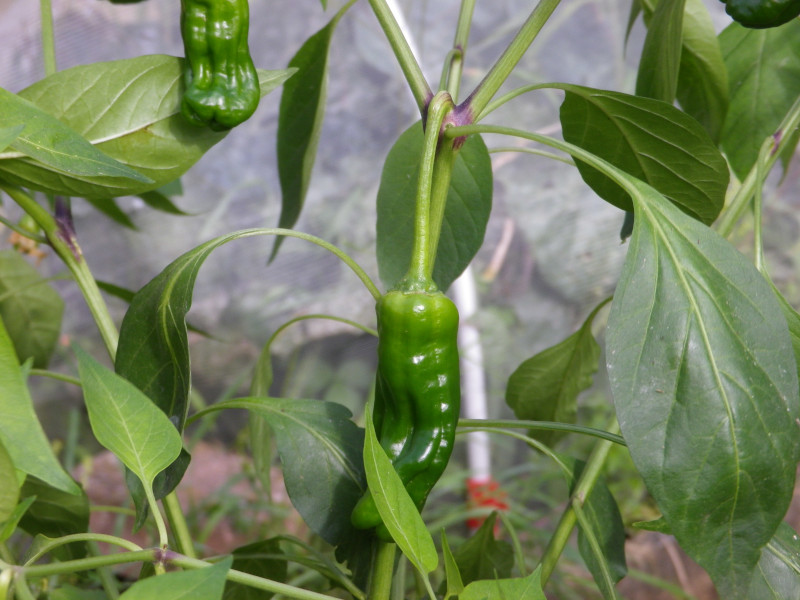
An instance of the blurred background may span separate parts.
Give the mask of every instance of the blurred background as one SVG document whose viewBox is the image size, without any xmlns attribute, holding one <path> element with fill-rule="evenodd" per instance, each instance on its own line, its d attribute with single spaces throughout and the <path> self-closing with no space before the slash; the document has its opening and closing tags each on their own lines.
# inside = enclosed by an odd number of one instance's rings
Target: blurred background
<svg viewBox="0 0 800 600">
<path fill-rule="evenodd" d="M 619 237 L 623 214 L 597 197 L 568 164 L 519 153 L 494 153 L 494 204 L 484 245 L 471 266 L 480 306 L 470 321 L 478 330 L 483 351 L 488 417 L 513 417 L 504 400 L 507 378 L 523 360 L 564 339 L 578 328 L 590 311 L 613 291 L 626 250 Z M 375 199 L 384 158 L 397 136 L 419 117 L 401 73 L 367 1 L 355 4 L 340 23 L 332 42 L 326 115 L 308 196 L 297 229 L 316 235 L 344 249 L 378 281 L 375 248 Z M 210 335 L 190 335 L 194 389 L 206 403 L 230 394 L 246 394 L 255 360 L 268 337 L 291 316 L 324 312 L 374 326 L 373 300 L 347 268 L 327 252 L 298 240 L 286 239 L 276 260 L 267 265 L 272 239 L 239 240 L 214 252 L 199 273 L 189 321 Z M 276 226 L 281 208 L 275 149 L 279 90 L 263 98 L 256 114 L 213 148 L 182 179 L 183 193 L 173 200 L 188 216 L 175 216 L 155 211 L 135 197 L 118 202 L 136 228 L 123 227 L 78 198 L 72 201 L 78 239 L 95 277 L 134 291 L 140 288 L 180 254 L 213 237 L 242 228 Z M 506 86 L 555 81 L 634 93 L 637 62 L 645 31 L 639 18 L 624 44 L 630 0 L 568 0 L 561 4 Z M 58 68 L 158 53 L 182 56 L 178 0 L 115 5 L 103 0 L 53 0 Z M 275 343 L 275 395 L 334 400 L 360 415 L 374 378 L 375 340 L 338 323 L 313 320 L 292 327 Z M 318 0 L 251 0 L 250 47 L 257 68 L 283 69 L 305 40 L 327 23 L 341 3 L 333 0 L 324 12 Z M 544 523 L 543 540 L 552 529 L 547 519 L 558 512 L 564 491 L 546 460 L 508 442 L 492 439 L 493 470 L 515 512 L 533 524 Z M 0 87 L 16 92 L 44 77 L 40 40 L 39 3 L 31 0 L 0 0 Z M 777 189 L 778 173 L 765 195 L 765 236 L 773 277 L 792 300 L 799 299 L 795 261 L 798 237 L 796 163 L 788 183 Z M 463 96 L 474 87 L 534 6 L 529 0 L 478 1 L 461 86 Z M 451 45 L 459 2 L 435 0 L 401 0 L 399 4 L 413 38 L 426 76 L 435 83 Z M 544 89 L 518 98 L 494 113 L 488 120 L 560 136 L 558 113 L 562 92 Z M 611 483 L 626 523 L 653 518 L 643 487 L 622 451 L 611 455 Z M 63 340 L 78 339 L 98 357 L 103 354 L 100 338 L 76 286 L 65 280 L 53 283 L 66 299 Z M 602 366 L 593 388 L 580 397 L 579 420 L 585 424 L 605 428 L 613 415 Z M 38 380 L 37 399 L 46 417 L 48 404 L 80 406 L 80 392 Z M 240 443 L 245 415 L 227 415 L 215 424 L 212 436 L 229 447 Z M 457 447 L 457 459 L 448 471 L 440 496 L 463 494 L 464 450 Z M 679 567 L 669 555 L 675 549 L 656 552 L 654 563 L 672 564 L 664 578 L 697 582 L 691 564 Z M 719 1 L 706 2 L 719 31 L 730 22 Z M 72 372 L 71 354 L 64 344 L 50 367 Z M 566 437 L 560 448 L 584 457 L 590 443 Z M 52 252 L 39 266 L 49 276 L 65 271 Z M 8 198 L 3 198 L 2 214 L 15 221 L 20 212 Z M 605 313 L 601 311 L 593 327 L 602 348 Z M 127 305 L 109 297 L 114 316 L 120 322 Z M 749 233 L 746 228 L 733 239 L 749 252 Z M 8 248 L 8 231 L 0 231 L 0 249 Z M 61 421 L 45 425 L 57 438 Z M 434 501 L 430 515 L 443 519 Z M 487 138 L 489 147 L 509 144 Z M 574 597 L 593 597 L 585 589 Z"/>
</svg>

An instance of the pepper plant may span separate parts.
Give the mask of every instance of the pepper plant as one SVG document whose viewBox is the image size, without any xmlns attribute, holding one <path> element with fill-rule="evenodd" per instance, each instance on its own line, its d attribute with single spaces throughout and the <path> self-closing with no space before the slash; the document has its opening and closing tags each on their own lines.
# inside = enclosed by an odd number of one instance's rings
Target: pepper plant
<svg viewBox="0 0 800 600">
<path fill-rule="evenodd" d="M 617 584 L 626 574 L 623 520 L 602 475 L 612 445 L 625 447 L 662 516 L 638 527 L 670 533 L 711 577 L 722 598 L 754 600 L 798 598 L 800 553 L 796 534 L 783 521 L 791 501 L 800 451 L 800 317 L 770 279 L 761 236 L 762 191 L 777 161 L 789 172 L 800 120 L 800 26 L 797 0 L 780 4 L 728 1 L 727 11 L 737 19 L 717 35 L 705 6 L 697 0 L 644 0 L 632 3 L 631 23 L 642 14 L 647 28 L 633 94 L 556 82 L 538 82 L 506 92 L 504 85 L 559 6 L 559 0 L 540 0 L 474 89 L 461 90 L 475 1 L 461 0 L 452 49 L 444 60 L 441 82 L 428 81 L 386 0 L 368 0 L 420 114 L 387 154 L 377 196 L 377 262 L 380 285 L 342 249 L 294 228 L 308 192 L 324 111 L 330 40 L 356 0 L 345 2 L 284 68 L 248 51 L 248 3 L 244 0 L 181 0 L 185 59 L 158 54 L 56 71 L 49 0 L 41 0 L 47 77 L 16 93 L 0 88 L 0 190 L 26 214 L 20 223 L 3 222 L 31 245 L 50 245 L 77 284 L 100 332 L 108 356 L 93 356 L 78 339 L 70 350 L 77 366 L 73 376 L 47 371 L 64 303 L 34 268 L 13 252 L 2 260 L 21 276 L 0 301 L 0 598 L 256 598 L 370 598 L 542 599 L 576 527 L 579 553 L 603 598 L 619 598 Z M 542 146 L 529 160 L 566 160 L 599 197 L 618 208 L 627 257 L 614 293 L 589 313 L 579 331 L 533 357 L 521 357 L 505 394 L 518 420 L 459 420 L 458 311 L 445 294 L 480 249 L 491 210 L 492 168 L 487 143 L 508 138 Z M 286 236 L 316 244 L 343 260 L 377 304 L 377 332 L 369 315 L 354 326 L 379 337 L 375 398 L 366 400 L 363 419 L 335 402 L 272 396 L 271 340 L 254 366 L 249 394 L 192 410 L 187 316 L 199 270 L 212 252 L 228 242 L 273 235 L 272 259 Z M 199 158 L 256 111 L 259 96 L 281 93 L 276 146 L 283 202 L 278 227 L 243 229 L 210 240 L 178 257 L 134 294 L 94 279 L 72 220 L 70 198 L 85 198 L 107 213 L 116 197 L 137 195 L 156 208 L 175 210 L 166 192 Z M 201 555 L 175 493 L 192 458 L 183 441 L 188 424 L 234 408 L 249 411 L 253 460 L 266 462 L 274 438 L 291 502 L 325 548 L 286 535 L 253 541 L 225 557 Z M 480 430 L 514 436 L 548 458 L 569 485 L 562 512 L 540 554 L 525 554 L 511 518 L 501 521 L 515 548 L 513 565 L 499 559 L 492 515 L 474 537 L 451 550 L 447 530 L 428 531 L 423 508 L 463 432 Z M 146 548 L 122 537 L 88 531 L 88 497 L 59 460 L 35 413 L 27 379 L 44 375 L 81 388 L 93 436 L 123 463 L 138 528 L 147 523 L 155 533 Z M 579 393 L 591 385 L 601 355 L 591 327 L 610 300 L 605 337 L 605 361 L 616 418 L 603 430 L 574 422 Z M 545 89 L 561 91 L 561 138 L 494 121 L 494 111 L 506 103 L 523 102 Z M 553 451 L 554 433 L 590 439 L 593 447 L 585 457 Z M 319 573 L 325 584 L 312 590 L 289 582 L 287 562 Z M 753 251 L 744 253 L 727 240 L 752 212 Z M 102 290 L 130 301 L 121 325 L 112 319 Z M 112 566 L 140 565 L 135 583 L 113 576 Z M 742 4 L 754 5 L 759 21 L 739 17 Z M 468 557 L 476 552 L 494 565 L 490 573 Z M 4 298 L 26 305 L 24 320 Z M 99 541 L 121 549 L 101 554 Z"/>
</svg>

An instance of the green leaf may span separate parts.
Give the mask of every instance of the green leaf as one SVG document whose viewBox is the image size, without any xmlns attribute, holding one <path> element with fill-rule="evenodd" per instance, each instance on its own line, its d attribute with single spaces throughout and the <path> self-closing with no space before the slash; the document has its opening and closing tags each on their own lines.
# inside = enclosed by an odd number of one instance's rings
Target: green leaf
<svg viewBox="0 0 800 600">
<path fill-rule="evenodd" d="M 289 62 L 289 69 L 297 69 L 296 74 L 284 85 L 279 110 L 277 140 L 278 171 L 282 194 L 282 206 L 278 227 L 291 228 L 297 222 L 304 203 L 311 176 L 324 117 L 327 92 L 327 75 L 328 55 L 332 36 L 339 19 L 338 14 L 324 27 L 308 39 Z M 271 259 L 275 257 L 281 243 L 280 237 L 274 243 Z"/>
<path fill-rule="evenodd" d="M 138 229 L 130 218 L 119 206 L 113 198 L 108 198 L 103 200 L 91 199 L 86 199 L 93 207 L 116 223 L 134 231 Z"/>
<path fill-rule="evenodd" d="M 0 543 L 4 542 L 9 539 L 16 529 L 20 520 L 28 509 L 36 499 L 36 496 L 29 496 L 17 504 L 9 517 L 5 520 L 0 528 Z"/>
<path fill-rule="evenodd" d="M 798 374 L 800 371 L 800 316 L 773 284 L 772 285 L 773 291 L 777 298 L 782 312 L 787 322 Z"/>
<path fill-rule="evenodd" d="M 82 488 L 78 488 L 79 493 L 74 494 L 61 491 L 34 477 L 28 477 L 22 487 L 20 495 L 25 499 L 36 498 L 20 518 L 19 523 L 20 528 L 35 537 L 44 536 L 48 538 L 56 538 L 68 535 L 88 532 L 90 509 L 88 498 Z M 56 549 L 55 556 L 60 560 L 67 560 L 81 558 L 87 554 L 86 544 L 72 544 Z"/>
<path fill-rule="evenodd" d="M 115 61 L 94 63 L 60 71 L 21 91 L 19 95 L 82 136 L 98 150 L 149 178 L 150 184 L 117 177 L 56 173 L 17 153 L 0 153 L 0 177 L 18 185 L 57 194 L 101 199 L 113 196 L 133 195 L 157 188 L 178 178 L 226 134 L 191 125 L 179 114 L 183 85 L 183 59 L 161 55 L 149 55 Z M 262 96 L 277 87 L 291 75 L 291 70 L 259 71 Z"/>
<path fill-rule="evenodd" d="M 266 398 L 240 398 L 216 403 L 210 410 L 237 408 L 263 415 L 274 432 L 281 461 L 287 492 L 294 506 L 312 530 L 332 545 L 336 545 L 354 532 L 349 517 L 356 503 L 366 489 L 365 477 L 362 465 L 363 432 L 352 422 L 350 410 L 336 403 L 302 399 Z"/>
<path fill-rule="evenodd" d="M 12 142 L 18 138 L 20 134 L 25 128 L 25 123 L 12 126 L 0 128 L 0 151 L 5 150 Z"/>
<path fill-rule="evenodd" d="M 268 539 L 249 544 L 238 548 L 233 551 L 233 569 L 264 578 L 279 582 L 285 582 L 287 577 L 287 560 L 282 553 L 279 540 Z M 225 585 L 223 600 L 268 600 L 273 597 L 274 593 L 258 589 L 238 583 L 229 581 Z"/>
<path fill-rule="evenodd" d="M 600 349 L 592 333 L 592 323 L 597 313 L 610 299 L 604 301 L 593 310 L 579 330 L 561 342 L 524 361 L 510 376 L 506 391 L 506 402 L 518 419 L 575 423 L 577 414 L 577 396 L 592 385 L 593 375 L 598 369 Z M 530 431 L 529 435 L 550 446 L 565 433 L 545 430 Z"/>
<path fill-rule="evenodd" d="M 158 190 L 154 190 L 149 192 L 145 192 L 139 195 L 139 196 L 147 205 L 156 210 L 170 214 L 181 216 L 187 216 L 190 214 L 177 207 L 168 195 Z"/>
<path fill-rule="evenodd" d="M 670 104 L 647 98 L 565 84 L 550 85 L 567 93 L 560 112 L 564 139 L 600 157 L 629 174 L 648 183 L 688 214 L 707 224 L 713 222 L 723 206 L 729 178 L 727 164 L 706 132 L 695 120 Z M 602 198 L 623 210 L 631 211 L 633 207 L 629 195 L 611 179 L 578 159 L 576 163 L 584 180 Z"/>
<path fill-rule="evenodd" d="M 784 522 L 779 527 L 775 535 L 764 548 L 747 595 L 749 599 L 768 600 L 800 600 L 800 539 L 795 531 L 789 525 Z"/>
<path fill-rule="evenodd" d="M 420 573 L 426 574 L 436 569 L 438 565 L 438 555 L 433 541 L 414 503 L 405 488 L 391 461 L 377 439 L 372 422 L 371 412 L 368 408 L 365 417 L 366 429 L 364 445 L 364 465 L 367 483 L 383 523 L 403 553 Z"/>
<path fill-rule="evenodd" d="M 600 477 L 584 501 L 582 509 L 591 531 L 587 532 L 583 522 L 579 525 L 578 542 L 579 551 L 586 565 L 605 598 L 613 599 L 618 597 L 611 583 L 617 583 L 628 573 L 625 555 L 625 527 L 617 504 L 604 479 Z M 562 456 L 563 461 L 572 466 L 572 476 L 569 482 L 571 496 L 585 466 L 585 462 L 568 457 Z M 596 556 L 588 539 L 590 533 L 599 544 L 602 557 Z"/>
<path fill-rule="evenodd" d="M 541 581 L 541 566 L 532 573 L 526 577 L 522 578 L 486 580 L 475 581 L 469 584 L 460 596 L 458 600 L 504 600 L 508 599 L 521 600 L 546 600 Z"/>
<path fill-rule="evenodd" d="M 0 158 L 18 157 L 27 157 L 46 171 L 56 174 L 97 177 L 113 177 L 127 179 L 143 184 L 151 183 L 149 178 L 118 162 L 95 147 L 67 125 L 24 97 L 24 94 L 16 95 L 0 87 L 0 108 L 4 116 L 4 124 L 14 127 L 22 125 L 24 129 L 10 145 L 14 152 L 6 152 Z M 0 161 L 1 171 L 5 161 Z"/>
<path fill-rule="evenodd" d="M 64 584 L 49 593 L 48 600 L 108 600 L 108 597 L 104 591 L 100 590 L 94 590 L 82 589 L 68 584 Z"/>
<path fill-rule="evenodd" d="M 756 161 L 760 147 L 766 138 L 774 134 L 781 121 L 800 94 L 800 20 L 795 19 L 780 27 L 759 30 L 745 28 L 734 22 L 720 34 L 719 39 L 730 82 L 730 105 L 723 129 L 721 143 L 733 170 L 740 179 L 744 178 Z"/>
<path fill-rule="evenodd" d="M 637 76 L 636 95 L 661 100 L 668 103 L 674 102 L 676 94 L 682 48 L 683 24 L 686 0 L 658 0 L 656 7 L 648 23 L 648 29 L 643 48 Z"/>
<path fill-rule="evenodd" d="M 1 318 L 0 321 L 0 415 L 0 440 L 10 455 L 16 469 L 36 477 L 69 494 L 81 494 L 80 489 L 62 467 L 56 458 L 34 410 L 31 398 L 11 341 Z"/>
<path fill-rule="evenodd" d="M 512 567 L 514 562 L 513 549 L 508 542 L 495 540 L 494 531 L 497 513 L 493 512 L 483 523 L 476 533 L 463 544 L 455 553 L 455 560 L 461 574 L 464 584 L 470 584 L 475 581 L 483 579 L 501 579 L 510 577 Z M 463 598 L 463 594 L 459 599 Z"/>
<path fill-rule="evenodd" d="M 633 527 L 640 530 L 651 531 L 662 533 L 669 535 L 671 535 L 671 529 L 663 517 L 659 517 L 659 518 L 651 521 L 641 522 L 636 522 L 632 524 Z"/>
<path fill-rule="evenodd" d="M 446 204 L 444 217 L 433 274 L 433 279 L 441 290 L 446 290 L 468 265 L 482 244 L 492 205 L 492 169 L 488 151 L 481 137 L 475 134 L 468 138 L 456 156 Z M 424 139 L 421 124 L 417 122 L 405 131 L 394 144 L 385 161 L 377 199 L 377 253 L 380 278 L 388 288 L 393 287 L 407 272 L 413 247 L 415 202 Z"/>
<path fill-rule="evenodd" d="M 12 515 L 18 504 L 20 489 L 17 473 L 10 455 L 0 440 L 0 523 L 7 521 Z"/>
<path fill-rule="evenodd" d="M 251 413 L 248 422 L 249 440 L 253 462 L 253 469 L 266 495 L 271 498 L 271 470 L 273 454 L 273 439 L 268 421 L 263 415 L 256 413 Z M 250 389 L 250 396 L 268 398 L 273 380 L 271 345 L 269 341 L 264 347 L 256 363 Z"/>
<path fill-rule="evenodd" d="M 232 557 L 227 557 L 212 566 L 193 570 L 166 573 L 155 577 L 151 577 L 138 581 L 120 596 L 120 600 L 222 600 L 226 577 L 232 562 Z"/>
<path fill-rule="evenodd" d="M 23 256 L 12 250 L 0 251 L 0 316 L 6 325 L 8 335 L 13 342 L 15 351 L 21 362 L 32 358 L 34 368 L 46 368 L 50 358 L 54 351 L 60 334 L 64 303 L 60 295 Z"/>
<path fill-rule="evenodd" d="M 151 486 L 156 475 L 172 463 L 180 454 L 182 446 L 181 437 L 164 413 L 157 407 L 133 384 L 102 365 L 81 349 L 75 346 L 85 400 L 92 429 L 99 443 L 111 451 L 147 486 Z"/>
<path fill-rule="evenodd" d="M 723 598 L 744 598 L 762 547 L 771 539 L 791 501 L 800 446 L 796 419 L 800 416 L 796 367 L 786 323 L 770 286 L 747 259 L 716 233 L 683 214 L 644 184 L 634 180 L 636 221 L 628 253 L 609 318 L 607 348 L 609 378 L 621 429 L 635 464 L 681 546 L 712 576 Z"/>
<path fill-rule="evenodd" d="M 449 546 L 445 532 L 442 529 L 442 552 L 445 570 L 446 580 L 446 591 L 444 600 L 451 598 L 457 598 L 463 592 L 464 586 L 456 560 Z"/>
<path fill-rule="evenodd" d="M 719 142 L 723 124 L 728 108 L 729 95 L 728 88 L 728 73 L 724 63 L 714 24 L 709 14 L 708 9 L 702 0 L 686 0 L 685 12 L 683 22 L 683 48 L 681 54 L 676 96 L 683 110 L 700 122 L 715 143 Z"/>
</svg>

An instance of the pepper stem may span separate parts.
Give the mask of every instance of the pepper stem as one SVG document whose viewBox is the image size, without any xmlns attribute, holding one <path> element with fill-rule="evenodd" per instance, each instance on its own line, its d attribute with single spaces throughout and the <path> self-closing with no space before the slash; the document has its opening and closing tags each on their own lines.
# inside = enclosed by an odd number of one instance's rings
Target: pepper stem
<svg viewBox="0 0 800 600">
<path fill-rule="evenodd" d="M 436 94 L 428 107 L 423 150 L 420 167 L 416 200 L 416 210 L 414 228 L 414 240 L 409 270 L 400 286 L 406 289 L 430 289 L 432 282 L 432 275 L 435 258 L 435 248 L 434 243 L 438 238 L 438 231 L 433 231 L 431 216 L 431 202 L 435 165 L 442 128 L 446 115 L 455 107 L 448 92 L 442 91 Z M 437 219 L 438 223 L 433 223 L 433 225 L 440 227 L 442 222 Z"/>
</svg>

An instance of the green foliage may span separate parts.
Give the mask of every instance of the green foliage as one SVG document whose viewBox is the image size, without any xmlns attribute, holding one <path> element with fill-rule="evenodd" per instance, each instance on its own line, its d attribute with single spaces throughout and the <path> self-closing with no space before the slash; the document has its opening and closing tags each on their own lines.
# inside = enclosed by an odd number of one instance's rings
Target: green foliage
<svg viewBox="0 0 800 600">
<path fill-rule="evenodd" d="M 510 577 L 514 559 L 512 547 L 505 541 L 495 539 L 494 532 L 497 514 L 493 512 L 481 525 L 474 535 L 470 538 L 455 552 L 454 557 L 463 582 L 467 586 L 473 582 L 484 579 L 504 579 Z"/>
<path fill-rule="evenodd" d="M 232 558 L 228 557 L 213 565 L 205 568 L 186 571 L 168 573 L 138 581 L 133 586 L 120 596 L 120 600 L 222 600 L 225 583 L 226 573 L 231 568 Z"/>
<path fill-rule="evenodd" d="M 475 256 L 483 241 L 492 204 L 492 174 L 488 151 L 480 136 L 470 136 L 456 156 L 445 208 L 444 220 L 433 272 L 433 278 L 440 290 L 447 290 Z M 423 146 L 423 134 L 420 123 L 415 123 L 400 135 L 390 151 L 384 164 L 377 200 L 377 254 L 380 277 L 387 289 L 393 288 L 408 270 L 414 237 L 413 221 L 416 212 L 413 200 L 417 189 Z"/>
<path fill-rule="evenodd" d="M 233 561 L 231 568 L 268 579 L 282 582 L 286 580 L 287 574 L 287 560 L 282 553 L 279 540 L 263 540 L 237 548 L 233 552 Z M 225 586 L 223 600 L 269 600 L 274 594 L 268 591 L 260 590 L 234 582 L 228 582 Z"/>
<path fill-rule="evenodd" d="M 500 579 L 476 581 L 468 585 L 460 596 L 458 600 L 488 600 L 498 598 L 512 598 L 522 600 L 546 600 L 541 582 L 541 573 L 539 568 L 525 578 Z"/>
<path fill-rule="evenodd" d="M 780 524 L 773 538 L 767 544 L 763 550 L 751 584 L 748 590 L 747 597 L 768 600 L 800 600 L 800 540 L 797 534 L 786 522 Z"/>
<path fill-rule="evenodd" d="M 0 523 L 7 521 L 13 514 L 19 500 L 20 486 L 17 474 L 10 456 L 0 441 Z"/>
</svg>

